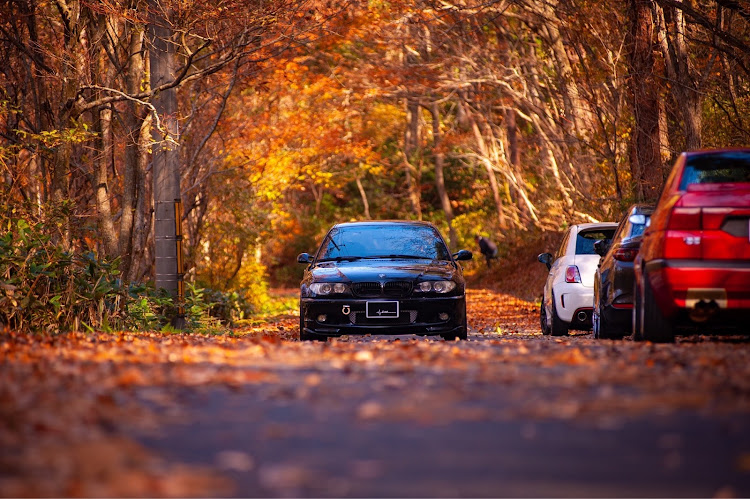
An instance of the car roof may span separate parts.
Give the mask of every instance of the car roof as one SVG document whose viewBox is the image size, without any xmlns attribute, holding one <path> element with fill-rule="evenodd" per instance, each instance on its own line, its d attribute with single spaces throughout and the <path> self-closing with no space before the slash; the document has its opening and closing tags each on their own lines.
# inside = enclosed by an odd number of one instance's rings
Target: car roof
<svg viewBox="0 0 750 499">
<path fill-rule="evenodd" d="M 630 215 L 635 214 L 651 214 L 654 210 L 655 206 L 652 204 L 647 204 L 635 204 L 631 206 L 627 213 Z"/>
<path fill-rule="evenodd" d="M 577 233 L 584 230 L 593 229 L 617 228 L 618 224 L 617 222 L 599 222 L 597 223 L 589 223 L 577 224 L 570 227 L 575 228 Z"/>
<path fill-rule="evenodd" d="M 684 152 L 685 155 L 691 157 L 696 156 L 717 154 L 726 153 L 735 153 L 739 152 L 744 153 L 750 153 L 750 148 L 724 148 L 720 149 L 708 149 L 692 151 Z"/>
</svg>

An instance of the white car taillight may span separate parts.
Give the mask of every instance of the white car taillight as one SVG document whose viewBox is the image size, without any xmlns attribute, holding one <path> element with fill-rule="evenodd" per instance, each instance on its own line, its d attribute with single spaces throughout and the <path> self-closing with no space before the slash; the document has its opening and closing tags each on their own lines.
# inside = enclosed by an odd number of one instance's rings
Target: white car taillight
<svg viewBox="0 0 750 499">
<path fill-rule="evenodd" d="M 570 283 L 581 283 L 581 279 L 580 274 L 578 267 L 574 265 L 571 265 L 566 268 L 565 277 L 565 282 Z"/>
</svg>

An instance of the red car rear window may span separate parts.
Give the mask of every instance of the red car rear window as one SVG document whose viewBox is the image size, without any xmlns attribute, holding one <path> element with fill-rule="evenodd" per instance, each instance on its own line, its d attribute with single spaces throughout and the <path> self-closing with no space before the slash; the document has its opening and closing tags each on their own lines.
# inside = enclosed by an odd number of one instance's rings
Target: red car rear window
<svg viewBox="0 0 750 499">
<path fill-rule="evenodd" d="M 699 184 L 732 183 L 750 183 L 750 152 L 722 152 L 712 154 L 702 154 L 688 157 L 680 184 L 680 190 L 686 190 L 688 185 Z"/>
</svg>

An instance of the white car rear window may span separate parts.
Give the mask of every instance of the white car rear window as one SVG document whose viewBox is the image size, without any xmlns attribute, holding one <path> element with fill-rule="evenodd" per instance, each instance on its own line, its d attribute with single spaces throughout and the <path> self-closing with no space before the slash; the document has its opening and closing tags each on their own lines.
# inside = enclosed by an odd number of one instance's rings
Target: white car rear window
<svg viewBox="0 0 750 499">
<path fill-rule="evenodd" d="M 597 253 L 594 250 L 594 243 L 598 240 L 608 240 L 612 239 L 616 228 L 611 228 L 613 229 L 605 230 L 599 229 L 579 232 L 577 236 L 575 254 L 578 255 L 592 255 Z"/>
</svg>

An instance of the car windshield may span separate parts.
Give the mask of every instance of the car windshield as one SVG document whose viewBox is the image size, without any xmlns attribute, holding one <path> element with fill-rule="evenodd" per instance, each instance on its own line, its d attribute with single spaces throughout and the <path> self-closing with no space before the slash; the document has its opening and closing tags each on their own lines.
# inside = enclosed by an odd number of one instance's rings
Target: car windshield
<svg viewBox="0 0 750 499">
<path fill-rule="evenodd" d="M 599 229 L 579 232 L 577 236 L 575 254 L 578 255 L 595 255 L 594 244 L 597 240 L 611 240 L 614 234 L 615 228 L 610 229 Z"/>
<path fill-rule="evenodd" d="M 442 238 L 434 228 L 429 226 L 402 224 L 374 225 L 354 225 L 334 227 L 325 238 L 318 254 L 318 261 L 333 261 L 340 260 L 384 257 L 389 258 L 411 258 L 435 260 L 450 260 L 450 254 Z"/>
<path fill-rule="evenodd" d="M 686 165 L 680 183 L 680 190 L 686 190 L 688 185 L 697 184 L 730 183 L 745 183 L 750 182 L 750 152 L 724 152 L 712 154 L 704 154 L 688 157 Z"/>
</svg>

